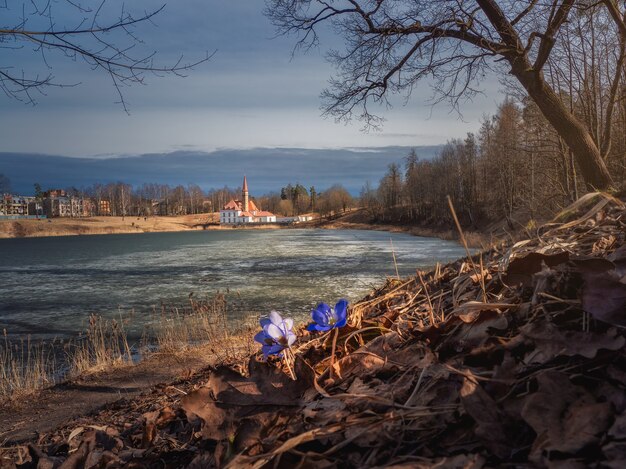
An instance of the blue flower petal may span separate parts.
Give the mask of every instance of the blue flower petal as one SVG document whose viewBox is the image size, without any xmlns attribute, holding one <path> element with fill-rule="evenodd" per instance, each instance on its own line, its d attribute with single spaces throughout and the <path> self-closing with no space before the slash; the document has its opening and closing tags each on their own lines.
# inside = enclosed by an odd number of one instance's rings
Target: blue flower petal
<svg viewBox="0 0 626 469">
<path fill-rule="evenodd" d="M 289 347 L 294 344 L 297 338 L 295 334 L 293 332 L 289 331 L 286 336 L 287 340 L 287 343 Z"/>
<path fill-rule="evenodd" d="M 269 338 L 265 331 L 259 331 L 254 337 L 254 341 L 258 342 L 262 344 L 266 344 L 266 339 L 268 339 Z"/>
<path fill-rule="evenodd" d="M 280 345 L 276 344 L 278 345 L 265 345 L 262 347 L 262 351 L 264 355 L 266 358 L 270 355 L 277 355 L 281 353 L 284 349 L 284 347 Z"/>
<path fill-rule="evenodd" d="M 323 332 L 325 332 L 330 330 L 334 327 L 330 325 L 324 325 L 314 324 L 313 326 L 313 330 Z"/>
<path fill-rule="evenodd" d="M 276 311 L 271 311 L 269 317 L 270 322 L 276 326 L 278 327 L 282 327 L 283 319 L 281 315 Z"/>
<path fill-rule="evenodd" d="M 347 317 L 344 317 L 344 318 L 338 321 L 333 327 L 340 328 L 345 326 L 347 321 Z"/>
<path fill-rule="evenodd" d="M 331 310 L 330 306 L 324 303 L 320 303 L 315 310 L 312 310 L 311 315 L 314 322 L 320 325 L 328 325 Z"/>
<path fill-rule="evenodd" d="M 273 339 L 277 341 L 284 337 L 285 335 L 284 331 L 281 328 L 274 324 L 269 324 L 265 329 L 266 334 Z"/>
<path fill-rule="evenodd" d="M 260 325 L 263 329 L 264 327 L 272 323 L 268 317 L 261 317 L 259 323 L 260 321 Z"/>
<path fill-rule="evenodd" d="M 343 325 L 345 325 L 345 320 L 347 316 L 347 311 L 348 301 L 344 299 L 340 299 L 335 306 L 335 313 L 336 319 L 338 324 L 343 321 Z M 337 327 L 341 327 L 343 326 L 339 326 Z"/>
</svg>

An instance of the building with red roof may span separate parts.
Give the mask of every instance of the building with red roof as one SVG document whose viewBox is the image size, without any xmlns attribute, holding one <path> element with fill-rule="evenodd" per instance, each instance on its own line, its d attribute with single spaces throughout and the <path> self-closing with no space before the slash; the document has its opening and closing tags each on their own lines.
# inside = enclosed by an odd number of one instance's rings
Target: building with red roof
<svg viewBox="0 0 626 469">
<path fill-rule="evenodd" d="M 276 223 L 276 215 L 270 212 L 260 210 L 257 206 L 254 201 L 250 200 L 247 179 L 244 175 L 242 191 L 242 200 L 231 199 L 220 211 L 220 224 L 238 224 L 261 223 Z"/>
</svg>

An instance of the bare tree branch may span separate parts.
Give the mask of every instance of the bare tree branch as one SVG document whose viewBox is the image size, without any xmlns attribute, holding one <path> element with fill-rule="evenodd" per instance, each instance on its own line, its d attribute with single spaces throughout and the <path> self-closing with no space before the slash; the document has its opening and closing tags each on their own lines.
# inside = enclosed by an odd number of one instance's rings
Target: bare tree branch
<svg viewBox="0 0 626 469">
<path fill-rule="evenodd" d="M 436 95 L 435 102 L 445 100 L 458 110 L 460 99 L 470 99 L 479 91 L 481 79 L 492 70 L 502 72 L 502 65 L 508 64 L 510 73 L 537 104 L 542 113 L 572 150 L 589 185 L 598 188 L 609 186 L 612 182 L 593 133 L 564 102 L 562 91 L 546 80 L 542 70 L 551 58 L 562 31 L 566 27 L 571 10 L 575 8 L 583 15 L 588 3 L 580 0 L 385 0 L 266 0 L 266 13 L 281 34 L 294 34 L 298 36 L 295 48 L 308 48 L 319 44 L 319 34 L 326 28 L 331 28 L 345 40 L 345 51 L 331 51 L 328 58 L 336 66 L 337 74 L 330 82 L 330 87 L 322 93 L 324 113 L 340 120 L 347 120 L 356 117 L 365 123 L 366 128 L 380 126 L 381 118 L 371 113 L 370 105 L 389 107 L 388 95 L 404 93 L 407 98 L 420 80 L 429 78 Z M 610 10 L 618 8 L 613 0 L 603 0 Z"/>
<path fill-rule="evenodd" d="M 135 33 L 135 27 L 145 23 L 151 23 L 155 16 L 163 13 L 164 5 L 138 15 L 127 12 L 123 6 L 117 19 L 107 20 L 103 19 L 106 0 L 100 1 L 95 9 L 72 0 L 65 0 L 67 9 L 81 15 L 72 27 L 57 27 L 51 3 L 31 0 L 28 11 L 25 2 L 19 12 L 5 4 L 1 6 L 5 11 L 0 20 L 0 49 L 19 50 L 30 44 L 35 52 L 39 52 L 45 69 L 52 70 L 47 54 L 59 53 L 72 60 L 83 59 L 92 69 L 104 71 L 109 76 L 123 108 L 129 112 L 121 87 L 130 84 L 144 84 L 146 73 L 185 76 L 186 72 L 211 58 L 212 54 L 190 62 L 183 62 L 183 55 L 172 64 L 155 64 L 156 51 L 135 54 L 137 44 L 143 43 Z M 78 83 L 57 82 L 51 71 L 44 75 L 34 74 L 30 76 L 8 65 L 0 65 L 0 89 L 7 96 L 29 103 L 35 103 L 33 91 L 42 94 L 47 87 L 59 87 L 74 86 Z M 27 27 L 32 21 L 36 28 Z"/>
</svg>

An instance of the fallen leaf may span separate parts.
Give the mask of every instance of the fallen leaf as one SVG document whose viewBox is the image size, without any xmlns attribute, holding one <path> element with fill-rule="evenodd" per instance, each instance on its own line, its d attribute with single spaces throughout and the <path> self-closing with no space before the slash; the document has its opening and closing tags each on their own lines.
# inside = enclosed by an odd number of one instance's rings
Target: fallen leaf
<svg viewBox="0 0 626 469">
<path fill-rule="evenodd" d="M 599 403 L 583 388 L 572 384 L 567 375 L 554 371 L 544 371 L 538 375 L 537 380 L 539 386 L 538 391 L 528 396 L 522 409 L 522 417 L 535 431 L 537 435 L 531 453 L 531 459 L 537 463 L 542 460 L 545 454 L 554 451 L 567 454 L 574 454 L 589 445 L 599 443 L 599 435 L 607 429 L 611 422 L 611 405 L 605 402 Z"/>
<path fill-rule="evenodd" d="M 510 459 L 513 450 L 512 441 L 505 427 L 506 416 L 501 413 L 496 403 L 477 382 L 472 379 L 465 377 L 459 394 L 464 410 L 476 421 L 475 433 L 482 441 L 485 446 L 497 456 L 505 460 Z"/>
<path fill-rule="evenodd" d="M 619 275 L 616 269 L 603 272 L 582 272 L 584 283 L 582 293 L 582 306 L 583 310 L 591 314 L 594 318 L 610 324 L 621 326 L 626 326 L 626 285 L 624 277 Z"/>
<path fill-rule="evenodd" d="M 77 427 L 69 435 L 67 440 L 68 444 L 70 443 L 72 439 L 79 435 L 85 430 L 84 427 Z"/>
<path fill-rule="evenodd" d="M 524 286 L 531 286 L 533 274 L 541 271 L 543 263 L 550 268 L 569 261 L 569 254 L 566 250 L 552 254 L 543 254 L 536 252 L 531 252 L 522 256 L 518 257 L 509 258 L 508 263 L 505 267 L 506 276 L 504 280 L 507 285 L 517 285 L 521 283 Z"/>
<path fill-rule="evenodd" d="M 203 424 L 202 430 L 204 438 L 218 440 L 226 439 L 234 433 L 234 414 L 235 410 L 226 408 L 216 405 L 213 394 L 210 389 L 205 387 L 190 393 L 181 400 L 181 405 L 186 414 L 188 419 L 192 422 L 198 418 Z"/>
<path fill-rule="evenodd" d="M 584 332 L 564 330 L 547 321 L 536 321 L 520 328 L 521 334 L 535 344 L 535 349 L 526 356 L 525 361 L 529 363 L 544 363 L 558 356 L 569 356 L 580 355 L 587 358 L 594 358 L 599 350 L 618 350 L 624 346 L 626 340 L 614 327 L 604 333 Z"/>
</svg>

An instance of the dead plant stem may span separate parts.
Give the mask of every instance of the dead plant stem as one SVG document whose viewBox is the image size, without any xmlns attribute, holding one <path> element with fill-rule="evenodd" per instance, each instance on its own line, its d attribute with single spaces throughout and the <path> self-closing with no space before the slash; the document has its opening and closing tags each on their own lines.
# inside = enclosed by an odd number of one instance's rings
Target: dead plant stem
<svg viewBox="0 0 626 469">
<path fill-rule="evenodd" d="M 396 277 L 399 281 L 400 279 L 400 277 L 398 268 L 397 261 L 393 244 L 392 238 L 390 238 L 391 249 L 393 258 L 394 265 L 396 273 Z"/>
<path fill-rule="evenodd" d="M 433 326 L 435 325 L 435 319 L 433 305 L 429 294 L 428 289 L 424 281 L 421 271 L 417 270 L 417 274 L 420 281 L 429 305 L 429 313 L 432 327 Z"/>
<path fill-rule="evenodd" d="M 452 201 L 450 196 L 448 194 L 447 198 L 448 204 L 460 237 L 462 243 L 469 261 L 474 271 L 477 276 L 477 279 L 479 282 L 483 274 L 482 269 L 479 273 L 470 253 L 468 246 L 464 233 L 462 229 L 459 221 Z M 483 302 L 487 303 L 486 293 L 483 282 L 481 282 L 483 293 Z"/>
<path fill-rule="evenodd" d="M 335 331 L 333 337 L 331 353 L 331 358 L 330 365 L 329 376 L 332 380 L 334 373 L 335 355 L 336 351 L 336 347 L 339 330 L 338 328 L 335 328 Z"/>
</svg>

